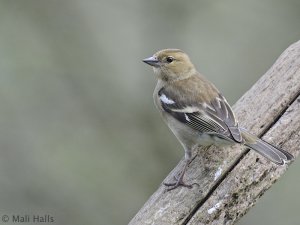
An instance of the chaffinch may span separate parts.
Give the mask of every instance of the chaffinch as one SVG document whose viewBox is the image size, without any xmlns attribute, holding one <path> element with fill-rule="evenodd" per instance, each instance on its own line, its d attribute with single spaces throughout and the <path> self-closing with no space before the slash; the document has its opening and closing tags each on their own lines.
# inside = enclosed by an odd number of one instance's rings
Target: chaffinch
<svg viewBox="0 0 300 225">
<path fill-rule="evenodd" d="M 185 151 L 185 165 L 179 176 L 174 183 L 164 183 L 171 191 L 179 186 L 183 186 L 191 188 L 191 185 L 185 183 L 183 179 L 186 169 L 192 159 L 192 149 L 200 145 L 205 146 L 215 145 L 217 146 L 232 145 L 237 143 L 249 147 L 268 159 L 278 165 L 282 165 L 294 158 L 291 154 L 270 144 L 251 134 L 239 126 L 234 114 L 230 106 L 224 97 L 213 84 L 197 71 L 187 54 L 178 49 L 164 49 L 145 59 L 142 61 L 153 67 L 154 72 L 158 79 L 156 87 L 153 94 L 155 104 L 161 114 L 163 119 L 182 145 Z"/>
</svg>

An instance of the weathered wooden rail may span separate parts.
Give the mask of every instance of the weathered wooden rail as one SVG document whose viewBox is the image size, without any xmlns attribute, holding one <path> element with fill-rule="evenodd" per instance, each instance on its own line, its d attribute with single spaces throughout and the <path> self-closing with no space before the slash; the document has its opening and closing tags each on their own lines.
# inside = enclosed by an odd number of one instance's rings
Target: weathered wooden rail
<svg viewBox="0 0 300 225">
<path fill-rule="evenodd" d="M 277 166 L 263 158 L 254 152 L 237 145 L 222 149 L 214 147 L 196 149 L 197 156 L 190 165 L 184 179 L 189 183 L 198 183 L 192 189 L 178 188 L 172 191 L 166 192 L 163 185 L 154 193 L 131 221 L 129 225 L 182 225 L 233 224 L 240 218 L 255 204 L 257 200 L 286 170 L 288 165 L 282 166 Z M 295 156 L 299 155 L 300 147 L 300 40 L 285 50 L 272 67 L 257 82 L 253 87 L 240 98 L 233 108 L 241 126 L 260 136 L 265 140 L 290 152 Z M 172 181 L 172 177 L 183 167 L 182 160 L 164 181 Z"/>
</svg>

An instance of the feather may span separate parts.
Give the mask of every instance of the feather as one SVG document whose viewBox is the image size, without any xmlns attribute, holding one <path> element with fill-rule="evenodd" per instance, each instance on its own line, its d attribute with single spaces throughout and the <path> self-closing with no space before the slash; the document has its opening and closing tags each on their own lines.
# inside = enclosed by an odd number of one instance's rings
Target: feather
<svg viewBox="0 0 300 225">
<path fill-rule="evenodd" d="M 158 93 L 158 96 L 163 110 L 181 122 L 199 132 L 216 133 L 221 136 L 232 139 L 237 142 L 242 142 L 242 137 L 239 129 L 238 124 L 230 107 L 225 98 L 220 94 L 209 102 L 194 102 L 189 98 L 185 98 L 178 93 L 165 88 L 161 88 Z"/>
</svg>

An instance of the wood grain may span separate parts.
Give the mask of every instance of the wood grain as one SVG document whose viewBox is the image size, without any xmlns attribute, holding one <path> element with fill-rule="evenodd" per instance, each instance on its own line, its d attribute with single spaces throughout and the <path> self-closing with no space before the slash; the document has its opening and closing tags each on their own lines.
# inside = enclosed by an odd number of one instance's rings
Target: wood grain
<svg viewBox="0 0 300 225">
<path fill-rule="evenodd" d="M 213 147 L 196 149 L 193 154 L 197 155 L 188 168 L 185 178 L 186 183 L 196 183 L 192 189 L 180 188 L 167 192 L 162 184 L 129 223 L 131 225 L 151 224 L 156 225 L 187 224 L 191 225 L 198 224 L 233 224 L 253 206 L 257 200 L 286 170 L 288 165 L 282 166 L 277 166 L 261 157 L 257 154 L 238 145 L 232 147 L 220 148 Z M 285 50 L 271 68 L 238 101 L 233 108 L 240 125 L 267 141 L 288 151 L 297 156 L 300 149 L 300 96 L 300 40 Z M 167 177 L 164 182 L 169 182 L 173 180 L 173 176 L 179 172 L 183 165 L 181 161 Z"/>
</svg>

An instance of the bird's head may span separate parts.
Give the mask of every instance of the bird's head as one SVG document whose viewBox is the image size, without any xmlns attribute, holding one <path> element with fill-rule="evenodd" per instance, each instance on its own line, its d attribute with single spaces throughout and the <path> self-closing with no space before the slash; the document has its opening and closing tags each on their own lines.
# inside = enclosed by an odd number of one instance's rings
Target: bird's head
<svg viewBox="0 0 300 225">
<path fill-rule="evenodd" d="M 195 73 L 196 71 L 194 66 L 190 60 L 187 54 L 182 51 L 178 49 L 166 49 L 159 51 L 152 56 L 143 60 L 146 63 L 153 67 L 154 72 L 158 77 L 158 78 L 168 82 L 169 81 L 170 82 L 187 78 Z"/>
</svg>

